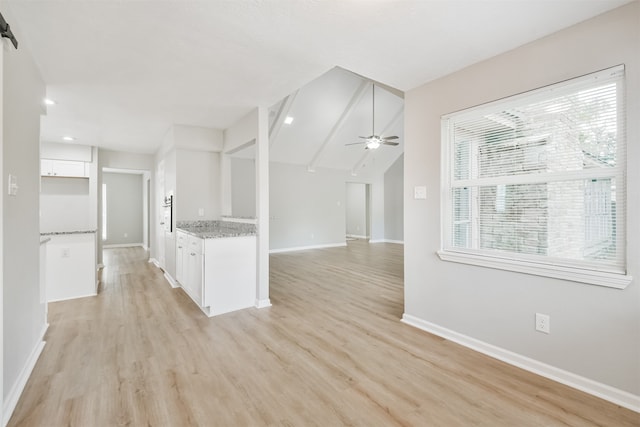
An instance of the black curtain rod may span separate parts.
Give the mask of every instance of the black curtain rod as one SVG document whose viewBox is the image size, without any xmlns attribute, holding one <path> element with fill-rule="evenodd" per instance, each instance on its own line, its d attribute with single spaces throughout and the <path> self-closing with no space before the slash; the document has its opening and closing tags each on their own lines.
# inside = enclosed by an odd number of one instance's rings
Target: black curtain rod
<svg viewBox="0 0 640 427">
<path fill-rule="evenodd" d="M 16 49 L 18 48 L 18 42 L 17 40 L 11 31 L 9 24 L 8 24 L 0 12 L 0 36 L 3 38 L 9 38 Z"/>
</svg>

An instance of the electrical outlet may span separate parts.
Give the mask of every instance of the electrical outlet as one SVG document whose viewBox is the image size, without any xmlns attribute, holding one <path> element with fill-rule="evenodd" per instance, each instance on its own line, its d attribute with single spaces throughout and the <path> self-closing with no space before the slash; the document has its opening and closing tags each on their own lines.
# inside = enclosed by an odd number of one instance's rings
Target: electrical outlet
<svg viewBox="0 0 640 427">
<path fill-rule="evenodd" d="M 68 248 L 61 248 L 61 257 L 64 258 L 69 258 L 70 256 L 70 249 Z"/>
<path fill-rule="evenodd" d="M 127 238 L 128 237 L 128 233 L 124 233 L 124 238 Z"/>
<path fill-rule="evenodd" d="M 198 211 L 198 216 L 203 217 L 204 215 L 204 208 L 199 208 Z"/>
<path fill-rule="evenodd" d="M 550 333 L 550 316 L 544 314 L 536 313 L 535 318 L 535 327 L 537 331 L 542 332 L 548 334 Z"/>
</svg>

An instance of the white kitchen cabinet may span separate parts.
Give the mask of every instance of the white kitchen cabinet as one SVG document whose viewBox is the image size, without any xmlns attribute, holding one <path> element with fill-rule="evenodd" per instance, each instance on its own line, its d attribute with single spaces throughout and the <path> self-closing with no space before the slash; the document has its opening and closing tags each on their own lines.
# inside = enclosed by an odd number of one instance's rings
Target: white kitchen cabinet
<svg viewBox="0 0 640 427">
<path fill-rule="evenodd" d="M 81 161 L 61 160 L 45 159 L 41 159 L 41 175 L 44 176 L 67 177 L 80 177 L 85 178 L 89 177 L 89 168 L 86 167 L 86 163 Z"/>
<path fill-rule="evenodd" d="M 46 246 L 46 288 L 45 293 L 48 302 L 58 301 L 97 295 L 96 264 L 96 232 L 72 232 L 61 234 L 52 234 L 47 237 L 51 239 Z"/>
<path fill-rule="evenodd" d="M 186 278 L 185 283 L 192 298 L 200 306 L 202 306 L 203 286 L 203 274 L 202 270 L 203 266 L 202 239 L 191 236 L 190 235 L 187 242 L 186 269 Z"/>
<path fill-rule="evenodd" d="M 177 231 L 176 236 L 177 236 L 176 251 L 176 280 L 182 285 L 185 281 L 185 255 L 187 252 L 187 244 L 188 236 L 185 232 Z"/>
<path fill-rule="evenodd" d="M 205 314 L 212 316 L 254 306 L 256 291 L 256 236 L 250 236 L 201 239 L 178 230 L 177 234 L 176 255 L 176 275 L 178 281 L 188 295 L 192 298 Z"/>
<path fill-rule="evenodd" d="M 206 313 L 211 316 L 255 306 L 256 294 L 256 236 L 240 236 L 234 237 L 205 239 L 204 255 L 204 285 L 203 305 L 206 309 Z"/>
</svg>

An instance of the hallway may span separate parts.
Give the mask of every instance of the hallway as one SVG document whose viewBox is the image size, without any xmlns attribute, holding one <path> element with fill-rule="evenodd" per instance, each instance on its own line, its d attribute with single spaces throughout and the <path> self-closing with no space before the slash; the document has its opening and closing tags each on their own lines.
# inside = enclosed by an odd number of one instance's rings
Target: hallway
<svg viewBox="0 0 640 427">
<path fill-rule="evenodd" d="M 96 297 L 51 304 L 46 346 L 12 418 L 9 426 L 230 426 L 284 425 L 288 426 L 385 425 L 444 426 L 637 425 L 637 414 L 487 357 L 399 322 L 403 309 L 403 246 L 353 241 L 346 247 L 271 255 L 271 308 L 249 309 L 208 319 L 180 289 L 172 289 L 141 248 L 105 249 L 105 267 L 102 273 L 101 293 Z"/>
</svg>

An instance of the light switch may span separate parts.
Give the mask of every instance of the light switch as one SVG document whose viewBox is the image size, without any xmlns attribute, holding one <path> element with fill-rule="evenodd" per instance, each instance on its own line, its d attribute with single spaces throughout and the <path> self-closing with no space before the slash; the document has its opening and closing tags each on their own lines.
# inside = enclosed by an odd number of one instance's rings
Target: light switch
<svg viewBox="0 0 640 427">
<path fill-rule="evenodd" d="M 18 191 L 18 189 L 17 176 L 10 174 L 9 173 L 8 180 L 8 195 L 15 196 L 17 195 Z"/>
<path fill-rule="evenodd" d="M 414 188 L 414 199 L 426 199 L 427 197 L 427 193 L 426 186 L 417 186 L 415 187 Z"/>
</svg>

